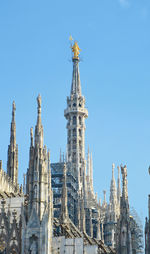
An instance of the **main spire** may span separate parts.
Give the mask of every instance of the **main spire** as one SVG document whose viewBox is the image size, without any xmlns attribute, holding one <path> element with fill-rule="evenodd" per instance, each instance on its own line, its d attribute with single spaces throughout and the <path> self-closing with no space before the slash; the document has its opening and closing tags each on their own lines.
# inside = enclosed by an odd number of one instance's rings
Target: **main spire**
<svg viewBox="0 0 150 254">
<path fill-rule="evenodd" d="M 74 177 L 76 182 L 76 187 L 77 199 L 79 198 L 82 191 L 84 197 L 84 185 L 86 164 L 85 153 L 85 120 L 88 116 L 88 112 L 85 106 L 85 98 L 81 94 L 81 89 L 79 69 L 79 52 L 80 50 L 76 41 L 72 47 L 73 57 L 72 56 L 73 65 L 73 75 L 72 80 L 71 93 L 69 97 L 67 97 L 67 108 L 64 112 L 64 115 L 67 120 L 67 158 L 69 163 L 69 167 L 68 169 Z M 77 225 L 80 229 L 79 220 L 78 208 L 74 205 L 74 220 L 76 227 Z"/>
<path fill-rule="evenodd" d="M 72 58 L 73 64 L 73 69 L 72 82 L 71 91 L 71 95 L 77 95 L 81 96 L 81 84 L 80 79 L 79 64 L 79 58 L 80 50 L 78 45 L 76 41 L 72 47 L 71 46 L 72 50 L 73 54 L 74 54 Z"/>
</svg>

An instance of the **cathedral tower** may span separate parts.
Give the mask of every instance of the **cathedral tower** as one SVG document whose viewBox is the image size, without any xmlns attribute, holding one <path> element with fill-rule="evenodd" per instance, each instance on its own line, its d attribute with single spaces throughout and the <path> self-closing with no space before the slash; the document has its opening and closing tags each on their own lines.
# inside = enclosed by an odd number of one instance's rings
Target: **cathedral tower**
<svg viewBox="0 0 150 254">
<path fill-rule="evenodd" d="M 76 41 L 72 47 L 73 56 L 72 58 L 73 66 L 73 70 L 72 79 L 71 92 L 69 97 L 67 97 L 67 108 L 64 112 L 64 115 L 67 120 L 67 153 L 69 169 L 70 172 L 73 176 L 75 180 L 76 184 L 76 198 L 77 202 L 74 205 L 74 223 L 78 228 L 83 230 L 84 220 L 80 215 L 84 213 L 83 202 L 81 210 L 81 202 L 84 197 L 85 200 L 85 188 L 83 188 L 87 185 L 83 182 L 86 180 L 85 174 L 86 170 L 85 149 L 85 120 L 88 116 L 88 112 L 85 106 L 85 99 L 81 92 L 80 74 L 79 69 L 79 54 L 80 50 Z"/>
<path fill-rule="evenodd" d="M 82 189 L 82 184 L 84 171 L 85 163 L 85 120 L 88 116 L 88 112 L 86 108 L 85 107 L 85 99 L 82 95 L 81 90 L 80 76 L 79 69 L 79 52 L 80 50 L 78 46 L 77 42 L 75 42 L 72 48 L 74 55 L 72 59 L 73 64 L 73 68 L 72 83 L 70 97 L 67 97 L 67 108 L 64 113 L 65 116 L 67 120 L 67 148 L 68 160 L 71 164 L 71 168 L 74 173 L 78 183 L 78 190 L 81 191 Z"/>
</svg>

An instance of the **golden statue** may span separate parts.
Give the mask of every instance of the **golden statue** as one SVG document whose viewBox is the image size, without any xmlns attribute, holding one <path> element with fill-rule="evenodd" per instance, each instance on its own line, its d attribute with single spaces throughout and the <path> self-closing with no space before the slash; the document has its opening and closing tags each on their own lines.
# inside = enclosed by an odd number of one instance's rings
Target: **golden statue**
<svg viewBox="0 0 150 254">
<path fill-rule="evenodd" d="M 73 59 L 79 59 L 79 55 L 81 50 L 78 45 L 77 42 L 75 42 L 72 48 L 72 52 L 74 53 Z"/>
</svg>

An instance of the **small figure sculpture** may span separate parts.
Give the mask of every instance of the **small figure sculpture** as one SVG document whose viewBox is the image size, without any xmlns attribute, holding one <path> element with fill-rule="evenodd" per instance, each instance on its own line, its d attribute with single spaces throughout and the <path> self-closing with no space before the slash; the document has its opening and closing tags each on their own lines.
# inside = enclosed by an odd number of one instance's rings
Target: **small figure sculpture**
<svg viewBox="0 0 150 254">
<path fill-rule="evenodd" d="M 13 100 L 12 109 L 12 121 L 15 121 L 15 116 L 16 106 L 14 101 Z"/>
<path fill-rule="evenodd" d="M 125 179 L 127 176 L 127 168 L 125 164 L 124 168 L 122 165 L 121 168 L 122 175 Z"/>
<path fill-rule="evenodd" d="M 16 109 L 15 101 L 13 101 L 13 111 L 17 110 Z"/>
<path fill-rule="evenodd" d="M 81 50 L 78 45 L 77 42 L 75 42 L 72 48 L 72 52 L 74 53 L 73 59 L 79 59 L 79 55 Z"/>
<path fill-rule="evenodd" d="M 41 108 L 41 95 L 39 94 L 37 98 L 38 108 Z"/>
</svg>

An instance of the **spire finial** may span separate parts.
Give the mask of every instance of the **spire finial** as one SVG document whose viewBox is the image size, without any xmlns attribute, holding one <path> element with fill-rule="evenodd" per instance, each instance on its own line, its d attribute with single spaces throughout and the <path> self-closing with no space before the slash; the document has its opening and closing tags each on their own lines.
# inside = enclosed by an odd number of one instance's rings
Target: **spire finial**
<svg viewBox="0 0 150 254">
<path fill-rule="evenodd" d="M 8 147 L 8 153 L 7 168 L 7 172 L 9 176 L 12 180 L 15 185 L 17 186 L 18 172 L 18 145 L 16 145 L 16 129 L 15 116 L 16 106 L 14 101 L 13 100 L 12 107 L 12 119 L 11 123 L 10 140 L 10 145 Z"/>
<path fill-rule="evenodd" d="M 104 199 L 103 202 L 105 206 L 106 203 L 106 190 L 103 190 Z"/>
<path fill-rule="evenodd" d="M 37 98 L 37 107 L 38 105 L 37 109 L 38 113 L 37 120 L 37 124 L 35 128 L 35 144 L 41 146 L 39 147 L 43 147 L 43 128 L 41 120 L 41 95 L 39 94 Z"/>
<path fill-rule="evenodd" d="M 114 179 L 114 174 L 115 164 L 113 162 L 112 167 L 112 179 Z"/>
<path fill-rule="evenodd" d="M 79 56 L 81 49 L 79 47 L 77 42 L 75 41 L 73 46 L 72 47 L 72 51 L 74 54 L 73 59 L 79 60 Z"/>
<path fill-rule="evenodd" d="M 37 98 L 38 110 L 38 123 L 41 123 L 41 95 L 39 94 Z"/>
<path fill-rule="evenodd" d="M 15 114 L 16 108 L 15 101 L 13 101 L 12 108 L 12 122 L 15 122 Z"/>
</svg>

